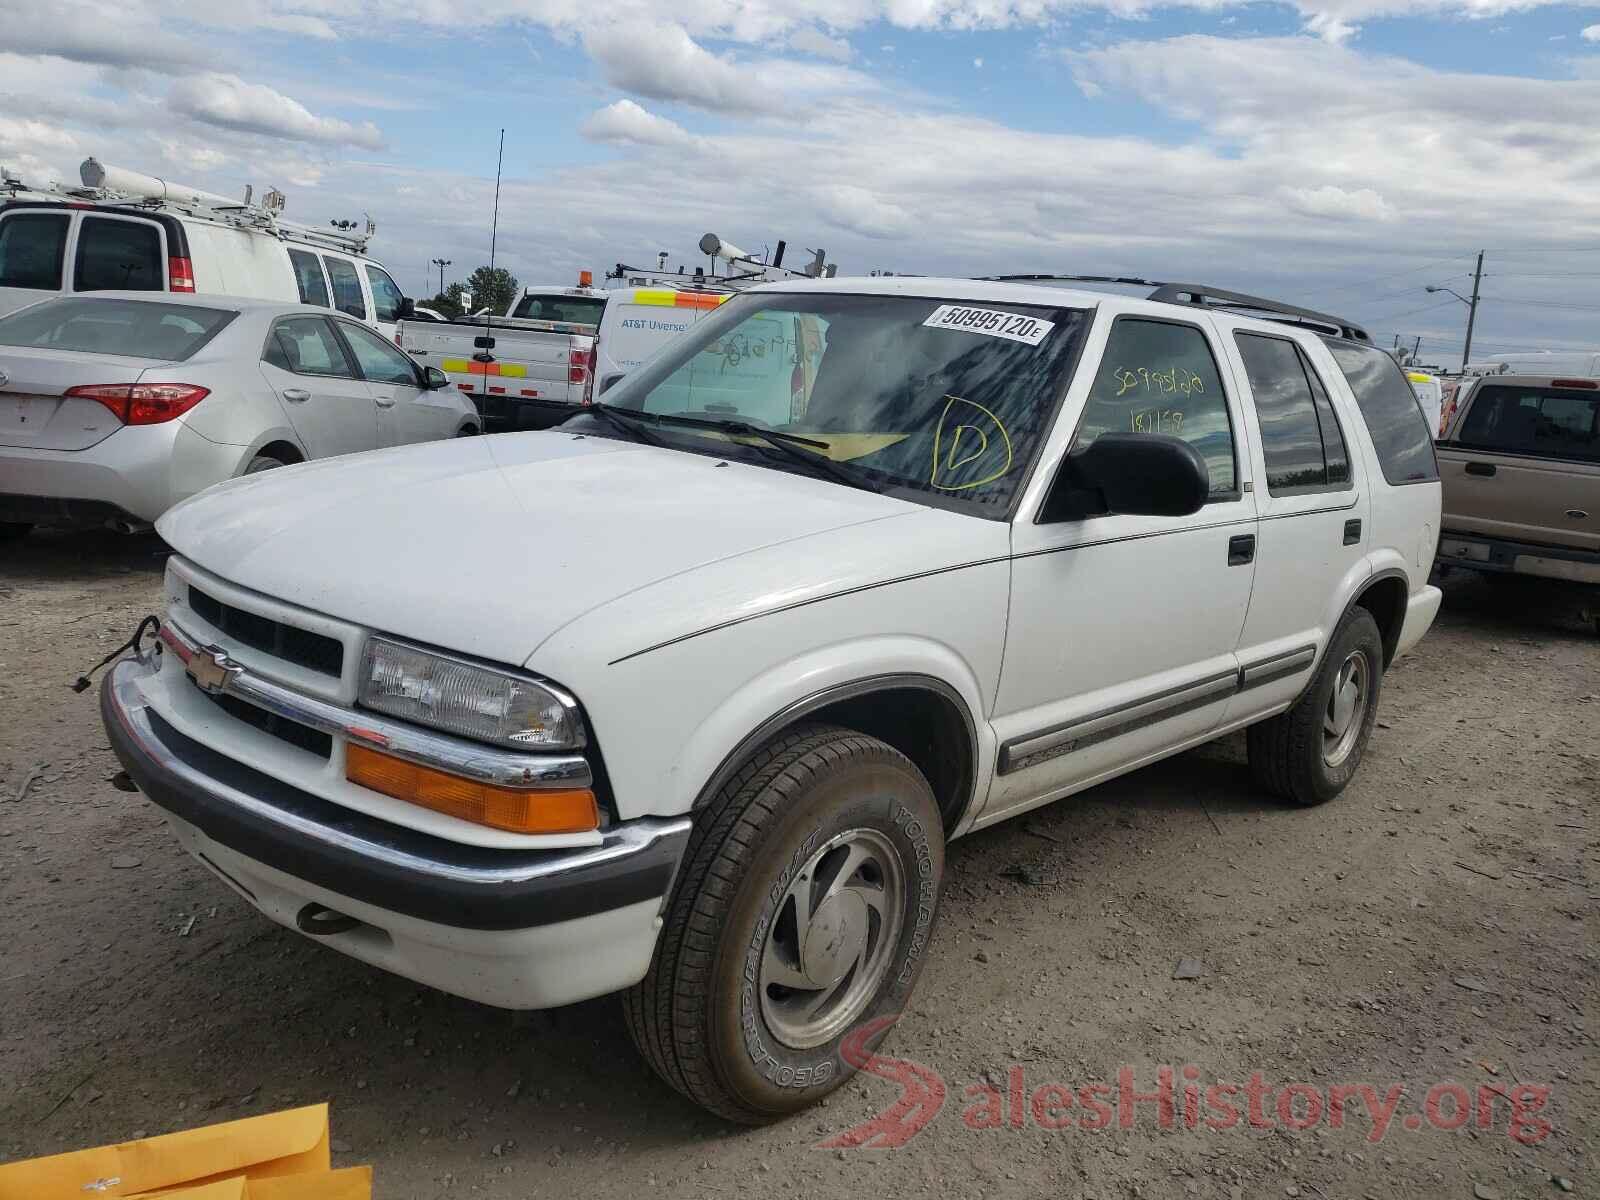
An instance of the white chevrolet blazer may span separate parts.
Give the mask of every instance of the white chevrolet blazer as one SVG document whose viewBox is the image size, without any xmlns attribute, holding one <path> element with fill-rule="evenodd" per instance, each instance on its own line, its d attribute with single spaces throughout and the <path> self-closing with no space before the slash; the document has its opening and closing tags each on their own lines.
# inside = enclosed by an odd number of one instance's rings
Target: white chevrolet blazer
<svg viewBox="0 0 1600 1200">
<path fill-rule="evenodd" d="M 371 964 L 490 1005 L 536 1009 L 622 989 L 636 1045 L 668 1082 L 714 1113 L 753 1123 L 798 1110 L 838 1086 L 907 1003 L 930 946 L 948 841 L 1244 726 L 1258 786 L 1292 804 L 1326 802 L 1350 783 L 1373 730 L 1385 667 L 1423 637 L 1441 598 L 1426 582 L 1437 539 L 1441 494 L 1430 431 L 1398 365 L 1339 318 L 1200 287 L 1160 286 L 1149 299 L 1017 283 L 893 278 L 770 284 L 728 301 L 578 417 L 548 431 L 449 442 L 308 464 L 225 483 L 171 510 L 158 526 L 172 548 L 159 641 L 108 676 L 101 708 L 117 754 L 196 859 L 267 916 Z"/>
</svg>

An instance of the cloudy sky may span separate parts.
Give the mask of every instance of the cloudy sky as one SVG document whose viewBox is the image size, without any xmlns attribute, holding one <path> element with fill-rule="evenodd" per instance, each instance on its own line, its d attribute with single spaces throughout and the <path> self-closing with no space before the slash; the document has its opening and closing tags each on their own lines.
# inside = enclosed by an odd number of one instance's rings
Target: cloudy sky
<svg viewBox="0 0 1600 1200">
<path fill-rule="evenodd" d="M 1423 337 L 1423 359 L 1459 358 L 1466 307 L 1428 284 L 1470 291 L 1474 254 L 1488 250 L 1474 359 L 1542 348 L 1600 347 L 1600 0 L 1558 6 L 1535 0 L 1197 0 L 1165 6 L 1130 0 L 263 0 L 0 0 L 0 164 L 31 182 L 75 177 L 85 155 L 232 194 L 274 185 L 289 194 L 288 217 L 315 223 L 369 212 L 380 226 L 373 250 L 408 292 L 423 293 L 430 258 L 452 258 L 454 277 L 487 260 L 497 136 L 507 130 L 498 258 L 525 282 L 568 280 L 582 267 L 653 263 L 657 249 L 694 265 L 698 236 L 709 229 L 742 246 L 824 247 L 843 272 L 989 273 L 1035 271 L 1136 274 L 1265 292 L 1360 319 L 1381 339 Z"/>
</svg>

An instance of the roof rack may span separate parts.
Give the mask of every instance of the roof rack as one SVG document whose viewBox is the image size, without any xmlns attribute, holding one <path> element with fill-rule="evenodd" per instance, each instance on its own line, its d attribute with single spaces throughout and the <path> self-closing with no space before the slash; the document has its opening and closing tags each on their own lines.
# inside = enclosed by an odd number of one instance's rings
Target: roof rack
<svg viewBox="0 0 1600 1200">
<path fill-rule="evenodd" d="M 0 194 L 15 198 L 23 193 L 64 202 L 84 201 L 152 212 L 176 212 L 236 228 L 258 230 L 278 239 L 308 243 L 364 257 L 377 226 L 367 217 L 362 230 L 353 222 L 344 222 L 344 226 L 324 229 L 281 219 L 285 198 L 277 189 L 269 189 L 259 201 L 253 201 L 253 189 L 247 188 L 242 201 L 114 166 L 107 166 L 90 157 L 80 166 L 81 187 L 54 181 L 42 186 L 29 187 L 8 170 L 0 169 Z"/>
<path fill-rule="evenodd" d="M 1097 276 L 1093 275 L 1015 274 L 982 278 L 1000 282 L 1072 282 L 1117 284 L 1153 288 L 1146 298 L 1153 301 L 1184 304 L 1207 308 L 1240 310 L 1284 323 L 1314 327 L 1347 339 L 1371 344 L 1371 339 L 1365 329 L 1341 317 L 1264 298 L 1204 285 L 1155 281 L 1134 277 Z"/>
</svg>

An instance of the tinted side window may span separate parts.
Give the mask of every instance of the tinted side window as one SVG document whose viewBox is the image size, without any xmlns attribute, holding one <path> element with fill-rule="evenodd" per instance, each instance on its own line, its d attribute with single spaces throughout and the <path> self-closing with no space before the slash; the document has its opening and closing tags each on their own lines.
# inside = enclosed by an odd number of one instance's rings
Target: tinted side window
<svg viewBox="0 0 1600 1200">
<path fill-rule="evenodd" d="M 1296 347 L 1313 395 L 1320 428 L 1329 486 L 1350 484 L 1351 476 L 1348 454 L 1340 426 L 1329 395 L 1316 369 L 1305 356 L 1304 351 Z"/>
<path fill-rule="evenodd" d="M 0 221 L 0 287 L 40 289 L 54 291 L 61 288 L 63 258 L 70 218 L 64 213 L 12 213 Z"/>
<path fill-rule="evenodd" d="M 1457 438 L 1462 445 L 1600 462 L 1600 391 L 1491 384 L 1481 384 Z"/>
<path fill-rule="evenodd" d="M 318 317 L 296 317 L 283 319 L 275 324 L 263 352 L 263 360 L 284 370 L 299 374 L 351 378 L 356 377 L 346 354 L 327 321 Z"/>
<path fill-rule="evenodd" d="M 358 362 L 362 374 L 368 381 L 417 386 L 417 375 L 410 359 L 380 336 L 365 328 L 341 323 L 341 328 Z"/>
<path fill-rule="evenodd" d="M 1261 430 L 1268 489 L 1270 494 L 1281 495 L 1348 487 L 1350 480 L 1349 465 L 1341 434 L 1326 390 L 1297 345 L 1289 339 L 1241 333 L 1235 339 L 1246 368 Z"/>
<path fill-rule="evenodd" d="M 289 248 L 288 253 L 295 274 L 300 302 L 321 307 L 330 307 L 329 293 L 320 262 L 316 255 L 306 251 Z"/>
<path fill-rule="evenodd" d="M 1325 342 L 1352 389 L 1374 445 L 1385 479 L 1391 484 L 1431 481 L 1439 478 L 1432 437 L 1416 396 L 1395 360 L 1376 348 L 1329 338 Z"/>
<path fill-rule="evenodd" d="M 398 309 L 403 297 L 401 292 L 386 272 L 369 264 L 366 268 L 375 310 L 375 319 L 381 322 L 391 322 L 397 319 Z"/>
<path fill-rule="evenodd" d="M 166 290 L 160 231 L 156 225 L 141 222 L 85 217 L 80 227 L 73 287 L 78 291 L 111 290 Z"/>
<path fill-rule="evenodd" d="M 1195 327 L 1148 320 L 1120 318 L 1114 324 L 1074 442 L 1074 448 L 1085 448 L 1100 434 L 1112 432 L 1145 432 L 1175 435 L 1192 444 L 1207 462 L 1212 498 L 1226 497 L 1236 491 L 1234 444 L 1222 382 L 1205 335 Z"/>
<path fill-rule="evenodd" d="M 337 310 L 360 320 L 366 320 L 367 312 L 359 278 L 353 265 L 348 261 L 330 256 L 324 259 L 333 290 L 334 306 Z"/>
</svg>

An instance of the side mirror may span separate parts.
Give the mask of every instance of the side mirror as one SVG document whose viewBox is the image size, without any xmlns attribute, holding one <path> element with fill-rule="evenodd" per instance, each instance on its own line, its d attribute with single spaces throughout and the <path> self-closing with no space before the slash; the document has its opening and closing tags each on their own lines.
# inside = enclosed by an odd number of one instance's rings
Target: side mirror
<svg viewBox="0 0 1600 1200">
<path fill-rule="evenodd" d="M 1039 520 L 1051 522 L 1108 514 L 1182 516 L 1197 512 L 1206 502 L 1210 489 L 1209 474 L 1204 459 L 1190 443 L 1166 434 L 1112 433 L 1099 435 L 1086 449 L 1068 454 Z"/>
<path fill-rule="evenodd" d="M 424 369 L 424 385 L 427 390 L 440 390 L 451 386 L 451 381 L 444 371 L 437 367 L 429 366 Z"/>
<path fill-rule="evenodd" d="M 625 373 L 621 372 L 617 372 L 606 375 L 601 381 L 597 394 L 603 394 L 610 388 L 622 379 Z"/>
<path fill-rule="evenodd" d="M 397 320 L 412 320 L 416 318 L 416 312 L 414 300 L 408 297 L 402 297 L 397 307 L 395 316 Z"/>
</svg>

